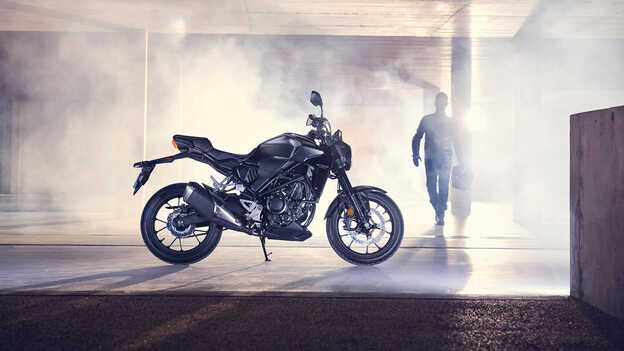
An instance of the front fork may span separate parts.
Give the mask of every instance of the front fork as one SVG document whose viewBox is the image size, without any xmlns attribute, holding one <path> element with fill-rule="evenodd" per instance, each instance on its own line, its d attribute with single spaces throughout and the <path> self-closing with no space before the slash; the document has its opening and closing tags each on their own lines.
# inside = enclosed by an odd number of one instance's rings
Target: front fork
<svg viewBox="0 0 624 351">
<path fill-rule="evenodd" d="M 360 198 L 353 192 L 353 188 L 344 169 L 337 170 L 339 171 L 334 172 L 341 187 L 348 198 L 353 205 L 354 209 L 354 213 L 360 224 L 367 233 L 370 232 L 371 227 L 370 218 L 370 213 L 365 210 L 365 206 L 360 202 Z"/>
</svg>

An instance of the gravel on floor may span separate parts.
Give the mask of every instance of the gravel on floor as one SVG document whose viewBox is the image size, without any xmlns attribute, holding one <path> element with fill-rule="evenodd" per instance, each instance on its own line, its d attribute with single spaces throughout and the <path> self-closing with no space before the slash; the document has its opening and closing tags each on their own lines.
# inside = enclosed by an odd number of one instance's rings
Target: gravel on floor
<svg viewBox="0 0 624 351">
<path fill-rule="evenodd" d="M 6 296 L 0 296 L 0 349 L 5 350 L 220 350 L 250 349 L 255 350 L 271 350 L 426 349 L 552 349 L 615 350 L 624 348 L 624 321 L 611 317 L 585 304 L 570 298 L 544 299 L 408 299 L 313 297 L 294 297 L 136 296 Z"/>
</svg>

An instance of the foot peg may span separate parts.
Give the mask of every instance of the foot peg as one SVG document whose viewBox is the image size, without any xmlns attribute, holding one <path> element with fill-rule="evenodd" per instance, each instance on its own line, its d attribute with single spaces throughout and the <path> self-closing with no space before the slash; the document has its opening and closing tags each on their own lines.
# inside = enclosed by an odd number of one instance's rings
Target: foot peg
<svg viewBox="0 0 624 351">
<path fill-rule="evenodd" d="M 263 252 L 265 257 L 265 262 L 271 261 L 268 256 L 272 254 L 272 252 L 267 253 L 265 245 L 266 237 L 262 236 L 260 239 L 262 247 Z"/>
</svg>

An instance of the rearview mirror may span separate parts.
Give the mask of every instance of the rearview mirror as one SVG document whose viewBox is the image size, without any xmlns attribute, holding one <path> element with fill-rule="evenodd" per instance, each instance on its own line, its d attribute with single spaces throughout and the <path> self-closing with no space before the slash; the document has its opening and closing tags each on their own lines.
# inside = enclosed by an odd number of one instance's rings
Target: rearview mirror
<svg viewBox="0 0 624 351">
<path fill-rule="evenodd" d="M 315 106 L 320 106 L 322 109 L 323 104 L 321 96 L 318 92 L 314 91 L 311 92 L 310 102 Z"/>
</svg>

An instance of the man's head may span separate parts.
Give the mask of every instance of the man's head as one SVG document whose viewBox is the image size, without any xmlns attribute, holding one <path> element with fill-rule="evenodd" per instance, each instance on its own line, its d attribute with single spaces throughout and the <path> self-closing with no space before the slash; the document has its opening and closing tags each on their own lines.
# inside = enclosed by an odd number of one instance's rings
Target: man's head
<svg viewBox="0 0 624 351">
<path fill-rule="evenodd" d="M 441 92 L 440 92 L 436 94 L 435 98 L 435 102 L 436 112 L 445 112 L 446 108 L 448 105 L 448 97 L 445 93 Z"/>
</svg>

